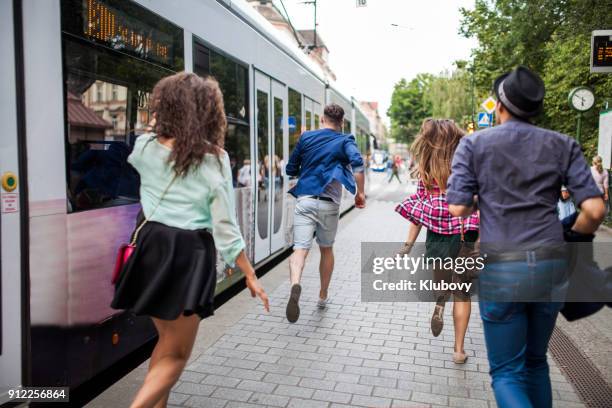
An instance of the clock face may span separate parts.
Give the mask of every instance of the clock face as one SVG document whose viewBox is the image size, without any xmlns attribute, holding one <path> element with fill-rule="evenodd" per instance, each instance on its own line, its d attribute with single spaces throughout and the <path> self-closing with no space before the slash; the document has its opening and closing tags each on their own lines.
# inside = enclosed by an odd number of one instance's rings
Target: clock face
<svg viewBox="0 0 612 408">
<path fill-rule="evenodd" d="M 579 88 L 572 93 L 571 99 L 571 103 L 573 108 L 577 110 L 582 112 L 590 110 L 594 106 L 595 100 L 594 94 L 590 89 L 586 88 Z"/>
</svg>

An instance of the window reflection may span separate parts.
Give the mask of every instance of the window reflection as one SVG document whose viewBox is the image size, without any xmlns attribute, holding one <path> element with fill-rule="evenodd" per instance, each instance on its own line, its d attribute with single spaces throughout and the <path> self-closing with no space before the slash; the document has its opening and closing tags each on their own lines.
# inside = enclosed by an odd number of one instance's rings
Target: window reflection
<svg viewBox="0 0 612 408">
<path fill-rule="evenodd" d="M 290 88 L 288 92 L 289 118 L 289 152 L 292 152 L 301 134 L 302 128 L 302 95 L 298 92 Z"/>
<path fill-rule="evenodd" d="M 306 131 L 312 130 L 312 115 L 310 111 L 306 110 L 305 121 Z"/>
<path fill-rule="evenodd" d="M 314 117 L 314 121 L 315 123 L 314 128 L 315 130 L 320 128 L 320 119 L 319 115 L 315 114 Z"/>
<path fill-rule="evenodd" d="M 343 133 L 347 134 L 351 133 L 351 123 L 349 120 L 345 119 L 344 118 L 343 125 Z"/>
<path fill-rule="evenodd" d="M 268 139 L 269 141 L 268 112 L 268 94 L 259 90 L 257 92 L 257 143 L 258 149 L 257 162 L 257 181 L 258 185 L 257 194 L 257 206 L 258 232 L 260 237 L 265 239 L 268 235 L 268 201 L 271 165 L 270 160 Z"/>
<path fill-rule="evenodd" d="M 208 48 L 200 41 L 196 40 L 194 43 L 194 72 L 201 76 L 212 76 L 218 81 L 224 96 L 224 102 L 226 113 L 229 117 L 241 120 L 248 120 L 249 109 L 248 98 L 248 69 L 244 66 L 228 57 Z"/>
<path fill-rule="evenodd" d="M 225 142 L 225 149 L 228 153 L 232 170 L 233 184 L 235 188 L 246 187 L 250 187 L 252 183 L 249 138 L 249 127 L 241 124 L 230 123 L 228 125 L 228 129 Z"/>
<path fill-rule="evenodd" d="M 152 115 L 149 108 L 149 95 L 156 81 L 174 72 L 132 57 L 100 47 L 90 45 L 64 37 L 64 66 L 67 121 L 66 125 L 69 211 L 78 211 L 134 203 L 139 200 L 139 177 L 135 170 L 127 163 L 135 138 L 146 131 Z"/>
<path fill-rule="evenodd" d="M 283 197 L 283 185 L 284 181 L 282 171 L 284 167 L 283 158 L 283 124 L 284 120 L 283 115 L 283 100 L 275 97 L 274 102 L 274 156 L 272 165 L 272 169 L 274 180 L 274 233 L 278 232 L 282 223 Z"/>
</svg>

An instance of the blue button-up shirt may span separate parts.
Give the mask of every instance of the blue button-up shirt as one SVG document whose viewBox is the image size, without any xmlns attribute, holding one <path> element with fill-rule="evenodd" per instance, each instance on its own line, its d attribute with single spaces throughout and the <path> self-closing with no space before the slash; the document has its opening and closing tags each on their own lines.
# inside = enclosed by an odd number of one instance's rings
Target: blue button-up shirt
<svg viewBox="0 0 612 408">
<path fill-rule="evenodd" d="M 481 241 L 507 247 L 509 243 L 515 249 L 530 249 L 542 244 L 563 243 L 563 230 L 558 218 L 556 208 L 562 184 L 568 188 L 578 207 L 585 199 L 601 196 L 577 142 L 566 135 L 540 128 L 519 120 L 511 120 L 499 126 L 478 132 L 462 139 L 454 155 L 452 163 L 452 173 L 448 183 L 447 200 L 449 204 L 469 206 L 473 204 L 473 195 L 478 195 Z"/>
<path fill-rule="evenodd" d="M 288 192 L 297 197 L 301 195 L 321 195 L 333 180 L 337 180 L 350 192 L 354 194 L 356 190 L 353 172 L 364 172 L 364 162 L 353 135 L 346 135 L 327 128 L 303 133 L 290 157 L 289 161 L 286 167 L 286 173 L 291 176 L 299 176 L 298 183 Z"/>
</svg>

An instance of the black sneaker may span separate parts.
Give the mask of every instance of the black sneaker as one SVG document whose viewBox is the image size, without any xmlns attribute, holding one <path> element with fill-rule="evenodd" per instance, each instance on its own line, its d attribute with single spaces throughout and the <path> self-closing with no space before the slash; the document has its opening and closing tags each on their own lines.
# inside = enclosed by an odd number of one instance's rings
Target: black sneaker
<svg viewBox="0 0 612 408">
<path fill-rule="evenodd" d="M 438 337 L 443 329 L 443 325 L 444 303 L 438 302 L 435 307 L 431 320 L 431 330 L 434 337 Z"/>
<path fill-rule="evenodd" d="M 291 291 L 286 310 L 286 317 L 290 323 L 295 323 L 299 318 L 300 312 L 299 303 L 299 299 L 301 292 L 301 284 L 296 284 L 291 287 Z"/>
</svg>

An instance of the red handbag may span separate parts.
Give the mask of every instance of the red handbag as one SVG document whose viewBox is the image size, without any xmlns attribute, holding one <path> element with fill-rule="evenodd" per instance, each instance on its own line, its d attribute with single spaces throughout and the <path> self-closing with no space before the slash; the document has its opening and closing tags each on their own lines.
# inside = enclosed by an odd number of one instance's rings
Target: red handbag
<svg viewBox="0 0 612 408">
<path fill-rule="evenodd" d="M 131 243 L 127 244 L 122 244 L 118 250 L 115 266 L 114 268 L 111 282 L 114 284 L 116 283 L 124 266 L 127 262 L 129 258 L 135 250 L 136 246 Z"/>
<path fill-rule="evenodd" d="M 122 271 L 136 248 L 136 243 L 139 233 L 144 226 L 154 214 L 163 200 L 169 189 L 176 179 L 176 173 L 175 175 L 162 194 L 157 204 L 154 208 L 149 217 L 146 217 L 134 232 L 130 243 L 121 245 L 118 250 L 114 269 L 112 274 L 111 283 L 114 284 L 118 281 Z"/>
</svg>

